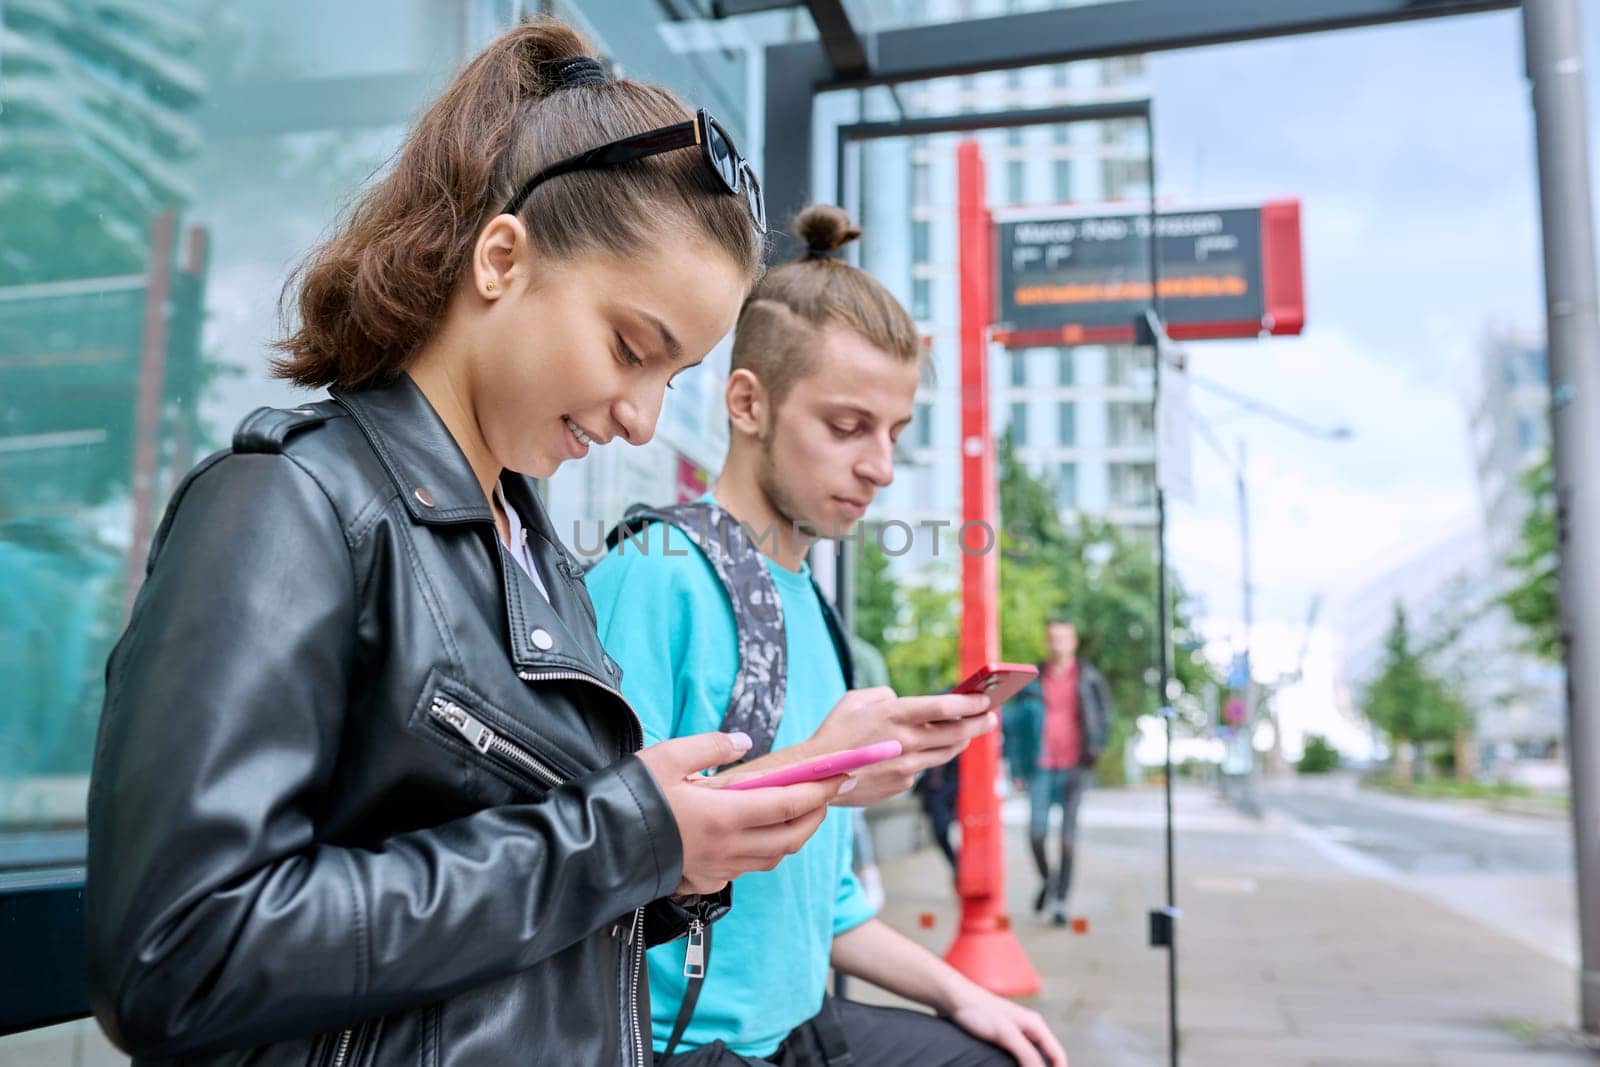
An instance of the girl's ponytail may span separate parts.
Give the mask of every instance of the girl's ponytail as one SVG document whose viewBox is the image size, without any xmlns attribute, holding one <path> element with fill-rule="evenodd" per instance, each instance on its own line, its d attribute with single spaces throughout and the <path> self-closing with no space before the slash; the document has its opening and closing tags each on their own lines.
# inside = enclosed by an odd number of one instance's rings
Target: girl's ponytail
<svg viewBox="0 0 1600 1067">
<path fill-rule="evenodd" d="M 396 378 L 437 327 L 465 268 L 476 237 L 520 181 L 551 161 L 620 137 L 684 120 L 690 112 L 667 90 L 620 79 L 564 88 L 556 71 L 561 61 L 590 54 L 583 36 L 556 20 L 537 19 L 505 32 L 469 63 L 419 120 L 388 171 L 357 203 L 337 233 L 309 256 L 284 288 L 283 310 L 298 313 L 273 365 L 276 374 L 302 386 L 355 388 Z M 555 258 L 591 251 L 628 254 L 653 237 L 704 232 L 754 278 L 761 248 L 741 199 L 723 194 L 688 151 L 608 170 L 570 174 L 539 187 L 520 211 L 541 256 Z"/>
</svg>

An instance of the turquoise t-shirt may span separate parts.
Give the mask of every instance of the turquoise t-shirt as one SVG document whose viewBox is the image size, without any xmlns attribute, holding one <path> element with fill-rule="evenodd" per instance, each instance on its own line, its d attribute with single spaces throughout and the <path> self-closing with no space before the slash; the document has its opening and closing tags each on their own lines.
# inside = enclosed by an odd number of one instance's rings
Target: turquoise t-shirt
<svg viewBox="0 0 1600 1067">
<path fill-rule="evenodd" d="M 680 1051 L 720 1040 L 739 1055 L 762 1057 L 772 1054 L 790 1031 L 819 1011 L 827 983 L 832 939 L 872 918 L 873 910 L 851 870 L 852 810 L 833 809 L 810 841 L 771 872 L 751 872 L 736 880 L 732 911 L 715 924 L 704 985 Z M 624 541 L 589 573 L 588 587 L 597 611 L 600 639 L 623 670 L 622 690 L 641 717 L 647 745 L 672 737 L 720 730 L 738 665 L 737 635 L 731 607 L 712 567 L 682 532 L 659 524 L 651 526 L 643 543 Z M 791 572 L 765 559 L 781 598 L 785 624 L 788 671 L 785 710 L 774 741 L 775 750 L 808 739 L 845 691 L 844 678 L 807 570 Z M 647 953 L 655 1049 L 663 1052 L 683 999 L 686 941 L 679 939 Z"/>
</svg>

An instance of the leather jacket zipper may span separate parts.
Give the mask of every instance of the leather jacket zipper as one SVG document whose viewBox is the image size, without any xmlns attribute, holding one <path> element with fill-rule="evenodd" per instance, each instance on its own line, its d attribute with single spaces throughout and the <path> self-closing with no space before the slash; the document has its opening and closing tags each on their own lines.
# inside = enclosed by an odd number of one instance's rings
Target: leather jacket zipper
<svg viewBox="0 0 1600 1067">
<path fill-rule="evenodd" d="M 636 1067 L 647 1067 L 647 1057 L 639 1020 L 639 992 L 640 978 L 644 965 L 644 949 L 642 932 L 643 908 L 638 908 L 633 914 L 628 941 L 633 945 L 633 966 L 628 985 L 629 1011 Z M 620 690 L 585 672 L 568 670 L 556 671 L 538 671 L 518 670 L 518 677 L 525 682 L 562 681 L 578 681 L 597 687 L 616 697 L 628 711 L 628 721 L 632 728 L 629 751 L 622 752 L 624 756 L 635 753 L 643 746 L 643 729 L 637 714 Z"/>
<path fill-rule="evenodd" d="M 697 918 L 690 921 L 683 973 L 684 978 L 703 978 L 705 974 L 705 924 L 701 919 Z"/>
<path fill-rule="evenodd" d="M 633 922 L 634 962 L 630 992 L 630 1011 L 637 1067 L 646 1067 L 646 1053 L 639 1020 L 639 994 L 640 976 L 645 965 L 644 958 L 644 941 L 642 928 L 643 908 L 635 910 Z"/>
<path fill-rule="evenodd" d="M 562 784 L 566 779 L 531 753 L 497 733 L 458 704 L 437 695 L 430 704 L 430 716 L 451 729 L 481 753 L 498 757 L 536 776 L 554 788 Z M 637 1066 L 647 1067 L 642 1047 L 642 1036 L 638 1013 L 640 976 L 643 966 L 643 939 L 640 932 L 643 908 L 635 910 L 628 939 L 633 947 L 633 964 L 629 992 L 630 1018 Z M 585 675 L 568 672 L 554 675 L 532 675 L 528 672 L 518 672 L 525 681 L 566 679 L 569 673 L 573 679 L 594 680 Z M 351 1030 L 341 1035 L 333 1067 L 344 1067 L 344 1059 L 350 1043 Z"/>
<path fill-rule="evenodd" d="M 347 1029 L 341 1033 L 334 1056 L 332 1067 L 344 1067 L 353 1039 L 354 1029 Z"/>
<path fill-rule="evenodd" d="M 632 739 L 636 749 L 642 745 L 642 726 L 635 711 L 620 690 L 585 672 L 573 670 L 541 671 L 518 670 L 518 677 L 525 682 L 560 681 L 582 681 L 602 689 L 617 698 L 628 709 L 631 725 L 635 728 Z"/>
<path fill-rule="evenodd" d="M 436 720 L 453 730 L 481 753 L 499 758 L 521 770 L 530 773 L 552 788 L 565 783 L 565 778 L 525 749 L 499 734 L 454 702 L 436 695 L 430 706 L 430 715 Z"/>
</svg>

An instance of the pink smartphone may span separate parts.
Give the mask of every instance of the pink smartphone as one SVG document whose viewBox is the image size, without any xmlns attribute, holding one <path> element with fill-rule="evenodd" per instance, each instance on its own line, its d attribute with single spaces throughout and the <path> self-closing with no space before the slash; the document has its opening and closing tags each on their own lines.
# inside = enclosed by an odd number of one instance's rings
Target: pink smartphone
<svg viewBox="0 0 1600 1067">
<path fill-rule="evenodd" d="M 722 787 L 729 790 L 743 790 L 791 785 L 821 780 L 852 771 L 898 756 L 902 750 L 901 742 L 894 740 L 888 740 L 785 767 Z"/>
<path fill-rule="evenodd" d="M 991 699 L 991 706 L 996 708 L 1016 695 L 1038 676 L 1038 669 L 1032 665 L 1011 663 L 991 662 L 981 667 L 951 690 L 956 693 L 987 694 Z"/>
</svg>

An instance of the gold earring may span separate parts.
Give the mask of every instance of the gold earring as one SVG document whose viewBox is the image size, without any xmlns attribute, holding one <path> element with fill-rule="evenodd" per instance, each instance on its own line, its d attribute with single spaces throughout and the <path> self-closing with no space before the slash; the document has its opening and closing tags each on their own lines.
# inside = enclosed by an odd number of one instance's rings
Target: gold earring
<svg viewBox="0 0 1600 1067">
<path fill-rule="evenodd" d="M 498 290 L 498 284 L 491 280 L 486 283 L 485 290 L 492 292 Z"/>
</svg>

